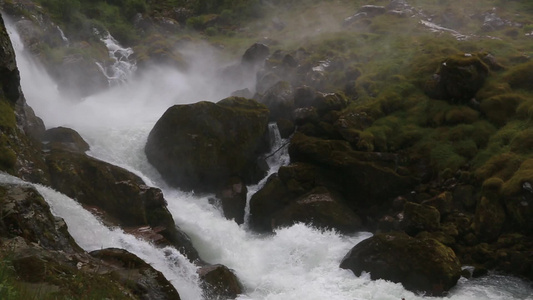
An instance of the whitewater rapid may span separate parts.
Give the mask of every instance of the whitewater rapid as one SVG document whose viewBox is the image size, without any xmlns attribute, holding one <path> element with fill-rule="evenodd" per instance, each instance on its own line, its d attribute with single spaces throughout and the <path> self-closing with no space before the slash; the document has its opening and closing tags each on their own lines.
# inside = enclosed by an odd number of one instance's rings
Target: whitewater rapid
<svg viewBox="0 0 533 300">
<path fill-rule="evenodd" d="M 342 235 L 332 231 L 325 231 L 300 224 L 277 230 L 274 235 L 259 235 L 247 230 L 246 224 L 240 226 L 224 218 L 220 210 L 209 203 L 209 196 L 202 197 L 166 186 L 157 172 L 147 161 L 143 149 L 151 128 L 167 108 L 175 104 L 191 103 L 202 100 L 217 101 L 228 95 L 213 89 L 213 80 L 193 71 L 187 74 L 171 69 L 155 68 L 133 78 L 126 83 L 75 103 L 61 97 L 56 85 L 19 45 L 16 50 L 22 81 L 22 88 L 28 102 L 49 127 L 62 126 L 71 127 L 80 133 L 91 146 L 90 155 L 125 168 L 139 175 L 150 185 L 161 188 L 177 225 L 190 236 L 201 257 L 208 262 L 223 264 L 234 270 L 244 286 L 244 294 L 237 299 L 308 300 L 348 300 L 377 299 L 381 300 L 426 299 L 405 290 L 401 285 L 381 280 L 371 281 L 367 273 L 357 278 L 351 271 L 339 269 L 340 261 L 351 248 L 371 234 Z M 171 249 L 158 249 L 119 230 L 106 228 L 74 201 L 45 187 L 36 186 L 52 207 L 53 213 L 65 219 L 72 235 L 81 246 L 88 251 L 105 247 L 120 247 L 136 254 L 164 273 L 175 286 L 184 300 L 200 300 L 201 296 L 194 267 Z M 494 275 L 468 281 L 463 278 L 445 299 L 460 300 L 487 299 L 504 300 L 513 299 L 532 300 L 533 287 L 517 278 Z M 288 155 L 281 153 L 272 162 L 272 172 L 288 161 Z M 259 186 L 249 187 L 252 194 Z M 15 41 L 16 32 L 10 34 Z"/>
</svg>

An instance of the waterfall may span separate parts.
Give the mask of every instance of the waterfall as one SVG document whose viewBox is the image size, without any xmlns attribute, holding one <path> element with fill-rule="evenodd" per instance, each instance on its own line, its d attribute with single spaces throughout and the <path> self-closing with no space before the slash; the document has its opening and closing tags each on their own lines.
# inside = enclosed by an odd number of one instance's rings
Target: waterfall
<svg viewBox="0 0 533 300">
<path fill-rule="evenodd" d="M 96 63 L 109 82 L 110 86 L 126 83 L 136 70 L 136 63 L 134 60 L 130 60 L 129 57 L 133 54 L 133 50 L 129 47 L 125 48 L 118 43 L 109 32 L 107 32 L 99 38 L 106 46 L 108 50 L 110 59 L 114 62 L 109 66 L 105 66 L 104 64 L 97 62 Z M 95 35 L 100 36 L 99 30 L 93 28 Z"/>
<path fill-rule="evenodd" d="M 58 30 L 63 41 L 64 41 L 65 45 L 69 46 L 70 44 L 69 40 L 68 39 L 65 35 L 62 29 L 58 26 L 55 27 L 58 29 Z"/>
<path fill-rule="evenodd" d="M 22 79 L 22 87 L 28 102 L 48 126 L 68 126 L 78 131 L 91 145 L 90 155 L 128 169 L 141 176 L 148 184 L 161 188 L 177 225 L 188 234 L 203 259 L 211 263 L 221 263 L 234 270 L 244 286 L 244 293 L 237 299 L 322 300 L 356 300 L 369 299 L 398 300 L 402 298 L 413 300 L 427 299 L 404 289 L 402 285 L 380 280 L 372 281 L 367 273 L 357 278 L 351 271 L 339 269 L 340 261 L 353 246 L 371 235 L 364 232 L 352 235 L 343 235 L 331 230 L 322 230 L 300 224 L 278 230 L 272 235 L 260 235 L 247 230 L 246 224 L 240 225 L 224 217 L 219 209 L 209 203 L 210 196 L 199 196 L 166 186 L 157 173 L 147 161 L 143 150 L 149 133 L 160 116 L 170 105 L 205 100 L 216 101 L 226 96 L 213 88 L 212 78 L 205 77 L 205 73 L 185 73 L 156 67 L 145 76 L 140 76 L 127 83 L 90 97 L 79 103 L 62 100 L 54 94 L 55 85 L 21 49 L 17 49 L 17 59 Z M 125 248 L 144 259 L 167 276 L 185 300 L 200 300 L 194 268 L 171 249 L 157 249 L 118 230 L 111 230 L 103 226 L 73 201 L 44 187 L 37 186 L 50 204 L 54 213 L 65 218 L 71 233 L 79 244 L 89 250 L 99 247 L 114 247 Z M 469 280 L 462 279 L 445 299 L 458 300 L 489 299 L 508 300 L 532 300 L 533 288 L 519 279 L 494 274 L 482 278 Z M 276 171 L 287 157 L 282 150 L 271 156 L 272 172 Z M 92 242 L 94 234 L 98 235 L 98 244 Z M 251 191 L 259 189 L 260 184 L 256 187 L 249 187 Z M 284 141 L 277 139 L 281 146 Z M 50 88 L 38 83 L 46 83 Z"/>
</svg>

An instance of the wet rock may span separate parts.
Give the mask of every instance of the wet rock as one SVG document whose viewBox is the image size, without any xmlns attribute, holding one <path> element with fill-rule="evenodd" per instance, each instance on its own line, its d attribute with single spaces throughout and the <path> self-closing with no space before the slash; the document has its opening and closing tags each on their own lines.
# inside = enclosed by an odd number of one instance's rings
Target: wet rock
<svg viewBox="0 0 533 300">
<path fill-rule="evenodd" d="M 224 215 L 227 219 L 233 219 L 238 224 L 244 224 L 244 219 L 247 196 L 247 188 L 240 178 L 234 177 L 230 178 L 228 183 L 217 195 L 221 202 Z"/>
<path fill-rule="evenodd" d="M 258 65 L 263 64 L 265 59 L 267 58 L 270 53 L 270 51 L 269 47 L 264 44 L 260 43 L 255 43 L 246 50 L 242 57 L 241 63 L 247 65 L 255 66 Z"/>
<path fill-rule="evenodd" d="M 275 85 L 268 89 L 265 93 L 261 98 L 259 102 L 260 102 L 266 105 L 270 112 L 270 117 L 268 118 L 272 121 L 276 121 L 282 119 L 293 120 L 294 100 L 294 91 L 290 83 L 283 81 L 278 81 Z"/>
<path fill-rule="evenodd" d="M 333 182 L 336 182 L 337 189 L 341 191 L 348 203 L 356 207 L 369 207 L 373 205 L 379 205 L 390 198 L 406 193 L 416 180 L 408 175 L 399 175 L 395 170 L 395 159 L 389 159 L 378 153 L 370 155 L 353 150 L 348 142 L 339 140 L 328 140 L 312 137 L 297 132 L 292 136 L 289 152 L 292 163 L 299 162 L 309 163 L 319 167 L 327 172 Z"/>
<path fill-rule="evenodd" d="M 198 271 L 199 276 L 202 281 L 201 285 L 204 291 L 204 293 L 207 299 L 217 299 L 220 297 L 226 299 L 234 299 L 238 297 L 238 295 L 242 293 L 242 285 L 232 271 L 223 265 L 211 265 L 200 268 Z"/>
<path fill-rule="evenodd" d="M 171 283 L 166 279 L 162 273 L 156 270 L 151 266 L 136 256 L 123 249 L 109 248 L 105 249 L 92 251 L 90 255 L 116 268 L 113 273 L 123 285 L 129 285 L 133 293 L 138 297 L 142 299 L 174 299 L 179 300 L 180 296 Z"/>
<path fill-rule="evenodd" d="M 404 218 L 402 222 L 402 226 L 407 234 L 414 235 L 422 231 L 433 231 L 438 229 L 440 225 L 440 213 L 436 208 L 426 205 L 417 204 L 412 202 L 407 202 L 404 207 Z"/>
<path fill-rule="evenodd" d="M 441 216 L 445 216 L 450 213 L 451 213 L 454 207 L 454 201 L 453 196 L 451 192 L 444 192 L 432 198 L 422 202 L 422 204 L 428 205 L 434 207 L 439 211 L 440 215 Z"/>
<path fill-rule="evenodd" d="M 51 187 L 59 191 L 85 205 L 98 207 L 108 215 L 111 222 L 115 221 L 115 226 L 127 227 L 136 226 L 144 226 L 161 227 L 160 234 L 166 238 L 163 244 L 172 245 L 186 254 L 193 261 L 198 259 L 198 254 L 192 245 L 188 237 L 176 227 L 174 220 L 167 208 L 167 204 L 160 189 L 146 186 L 141 178 L 124 169 L 98 160 L 81 153 L 55 149 L 46 154 L 46 162 L 49 167 L 51 179 Z"/>
<path fill-rule="evenodd" d="M 401 283 L 407 289 L 414 292 L 419 292 L 434 296 L 443 296 L 456 284 L 461 274 L 461 265 L 453 250 L 433 239 L 420 239 L 410 237 L 403 233 L 388 233 L 384 234 L 378 234 L 356 245 L 342 260 L 340 267 L 344 269 L 351 269 L 357 277 L 363 272 L 369 272 L 372 280 L 383 279 Z"/>
<path fill-rule="evenodd" d="M 80 250 L 79 246 L 76 244 L 68 232 L 66 224 L 61 220 L 56 218 L 51 214 L 49 206 L 44 199 L 33 187 L 29 186 L 5 184 L 0 184 L 0 211 L 3 217 L 0 220 L 0 235 L 4 237 L 11 238 L 19 236 L 30 242 L 38 244 L 47 249 L 71 252 Z"/>
<path fill-rule="evenodd" d="M 63 127 L 59 127 L 55 128 L 49 129 L 43 134 L 43 142 L 45 145 L 45 149 L 49 150 L 54 149 L 62 149 L 70 151 L 83 153 L 89 150 L 89 146 L 85 140 L 79 135 L 79 133 L 72 129 Z"/>
<path fill-rule="evenodd" d="M 361 218 L 354 213 L 345 203 L 341 196 L 322 187 L 318 187 L 306 194 L 298 198 L 280 211 L 276 212 L 271 218 L 271 225 L 273 228 L 291 226 L 296 223 L 305 223 L 317 228 L 334 229 L 346 233 L 352 233 L 361 230 L 362 224 Z M 259 198 L 255 198 L 257 202 Z"/>
<path fill-rule="evenodd" d="M 193 190 L 199 192 L 215 192 L 223 186 L 228 178 L 235 176 L 241 177 L 245 184 L 256 182 L 264 176 L 265 172 L 258 161 L 260 155 L 268 150 L 267 138 L 268 110 L 265 106 L 253 100 L 235 97 L 231 97 L 216 103 L 204 102 L 188 105 L 177 105 L 169 108 L 156 124 L 150 133 L 145 149 L 149 162 L 156 167 L 168 183 L 186 190 Z"/>
</svg>

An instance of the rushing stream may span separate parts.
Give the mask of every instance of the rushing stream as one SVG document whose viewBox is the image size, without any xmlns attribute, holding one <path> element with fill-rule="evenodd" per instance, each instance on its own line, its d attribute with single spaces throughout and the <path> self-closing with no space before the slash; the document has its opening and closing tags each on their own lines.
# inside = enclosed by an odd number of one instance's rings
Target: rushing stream
<svg viewBox="0 0 533 300">
<path fill-rule="evenodd" d="M 22 79 L 21 86 L 28 102 L 49 128 L 57 126 L 71 127 L 80 133 L 91 146 L 90 155 L 125 168 L 141 176 L 148 184 L 161 188 L 176 222 L 191 238 L 201 257 L 208 262 L 223 264 L 234 270 L 244 286 L 246 292 L 238 299 L 261 299 L 298 300 L 303 299 L 332 300 L 379 299 L 384 300 L 425 299 L 404 289 L 401 285 L 381 280 L 371 281 L 366 273 L 357 278 L 352 272 L 338 268 L 340 261 L 350 248 L 371 234 L 365 233 L 348 236 L 331 231 L 318 230 L 301 224 L 278 230 L 274 235 L 264 236 L 255 234 L 248 230 L 246 224 L 240 226 L 224 218 L 219 209 L 209 204 L 208 197 L 201 197 L 166 186 L 155 169 L 148 164 L 143 150 L 148 134 L 157 120 L 169 106 L 176 104 L 191 103 L 202 100 L 217 101 L 228 95 L 214 90 L 213 78 L 204 77 L 202 72 L 183 73 L 170 69 L 155 68 L 125 83 L 76 103 L 62 98 L 57 91 L 56 85 L 46 74 L 25 52 L 15 33 L 11 32 Z M 196 268 L 171 248 L 158 249 L 119 230 L 106 228 L 73 200 L 45 187 L 36 186 L 53 208 L 53 213 L 65 219 L 74 238 L 86 250 L 114 247 L 124 248 L 145 260 L 163 273 L 176 287 L 183 299 L 196 300 L 201 299 L 201 293 L 197 283 Z M 533 300 L 533 289 L 530 284 L 515 278 L 493 274 L 486 277 L 470 280 L 462 279 L 446 299 L 460 300 L 483 299 L 522 299 Z M 288 161 L 288 156 L 281 151 L 271 161 L 272 172 Z M 0 174 L 0 181 L 10 181 L 15 179 Z M 259 186 L 250 187 L 251 195 Z"/>
</svg>

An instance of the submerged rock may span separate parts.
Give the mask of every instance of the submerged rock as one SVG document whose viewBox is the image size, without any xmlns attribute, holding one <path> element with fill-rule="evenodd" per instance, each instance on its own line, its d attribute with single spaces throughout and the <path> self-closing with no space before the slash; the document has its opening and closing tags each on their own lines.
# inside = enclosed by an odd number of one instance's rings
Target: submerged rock
<svg viewBox="0 0 533 300">
<path fill-rule="evenodd" d="M 169 184 L 187 190 L 193 190 L 199 192 L 216 192 L 228 182 L 229 178 L 236 176 L 241 178 L 245 184 L 256 182 L 265 176 L 265 172 L 259 159 L 261 154 L 268 150 L 268 109 L 254 100 L 235 97 L 229 97 L 217 103 L 203 102 L 187 105 L 177 105 L 168 109 L 155 125 L 149 135 L 145 150 L 149 162 L 155 166 Z"/>
<path fill-rule="evenodd" d="M 453 250 L 433 239 L 423 239 L 413 238 L 403 233 L 388 233 L 386 234 L 378 234 L 357 244 L 342 260 L 340 268 L 352 270 L 358 277 L 363 272 L 369 272 L 372 280 L 383 279 L 401 283 L 407 289 L 414 292 L 419 292 L 434 296 L 443 296 L 456 284 L 461 275 L 461 265 Z"/>
</svg>

